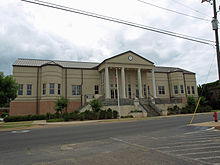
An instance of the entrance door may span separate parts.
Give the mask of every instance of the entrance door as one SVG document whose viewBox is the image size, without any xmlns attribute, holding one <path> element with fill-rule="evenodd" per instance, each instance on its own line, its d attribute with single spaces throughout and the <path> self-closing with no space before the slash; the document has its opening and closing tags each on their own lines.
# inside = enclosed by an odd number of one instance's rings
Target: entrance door
<svg viewBox="0 0 220 165">
<path fill-rule="evenodd" d="M 111 89 L 111 99 L 117 99 L 118 95 L 117 93 L 117 89 Z"/>
</svg>

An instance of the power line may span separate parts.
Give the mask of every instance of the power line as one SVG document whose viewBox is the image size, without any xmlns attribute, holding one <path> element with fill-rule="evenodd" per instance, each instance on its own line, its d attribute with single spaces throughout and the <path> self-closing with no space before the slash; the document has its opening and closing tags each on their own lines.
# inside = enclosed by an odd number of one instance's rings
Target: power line
<svg viewBox="0 0 220 165">
<path fill-rule="evenodd" d="M 184 6 L 184 7 L 189 9 L 193 11 L 203 15 L 207 17 L 212 18 L 212 17 L 198 10 L 196 10 L 193 8 L 178 1 L 174 0 L 171 0 L 174 2 L 182 6 Z"/>
<path fill-rule="evenodd" d="M 201 20 L 209 22 L 211 22 L 211 20 L 206 19 L 199 17 L 191 15 L 190 15 L 180 12 L 166 8 L 160 6 L 147 2 L 140 0 L 136 0 L 138 1 L 145 4 L 158 8 L 171 12 L 182 15 L 187 17 L 191 17 L 192 18 Z"/>
<path fill-rule="evenodd" d="M 116 18 L 106 16 L 94 13 L 81 10 L 67 7 L 51 3 L 37 0 L 20 0 L 26 2 L 43 6 L 61 10 L 71 12 L 88 16 L 105 20 L 122 24 L 138 28 L 151 31 L 154 32 L 172 36 L 175 37 L 184 39 L 195 42 L 208 45 L 212 45 L 213 47 L 214 41 L 209 40 L 191 36 L 186 35 L 169 31 L 152 27 L 135 23 L 118 19 Z"/>
</svg>

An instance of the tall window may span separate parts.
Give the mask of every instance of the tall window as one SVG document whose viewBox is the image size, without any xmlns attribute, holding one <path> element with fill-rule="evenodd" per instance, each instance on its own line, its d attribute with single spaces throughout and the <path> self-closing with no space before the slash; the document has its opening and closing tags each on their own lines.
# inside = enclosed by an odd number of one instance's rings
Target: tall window
<svg viewBox="0 0 220 165">
<path fill-rule="evenodd" d="M 143 88 L 144 92 L 144 96 L 147 97 L 146 85 L 144 84 Z"/>
<path fill-rule="evenodd" d="M 50 83 L 50 94 L 54 94 L 54 83 Z"/>
<path fill-rule="evenodd" d="M 130 99 L 131 97 L 131 86 L 132 85 L 128 84 L 128 95 Z"/>
<path fill-rule="evenodd" d="M 195 94 L 195 90 L 194 86 L 190 87 L 192 88 L 192 94 Z"/>
<path fill-rule="evenodd" d="M 190 86 L 187 86 L 187 94 L 190 94 Z"/>
<path fill-rule="evenodd" d="M 58 84 L 58 95 L 62 94 L 61 93 L 61 84 Z"/>
<path fill-rule="evenodd" d="M 148 95 L 150 95 L 150 87 L 148 85 Z"/>
<path fill-rule="evenodd" d="M 27 95 L 32 95 L 32 84 L 27 84 Z"/>
<path fill-rule="evenodd" d="M 136 85 L 136 97 L 139 98 L 139 92 L 138 85 Z"/>
<path fill-rule="evenodd" d="M 100 86 L 96 85 L 94 87 L 95 94 L 99 94 L 99 87 Z"/>
<path fill-rule="evenodd" d="M 174 93 L 177 94 L 178 94 L 178 86 L 176 85 L 174 85 Z"/>
<path fill-rule="evenodd" d="M 43 84 L 43 89 L 42 94 L 45 95 L 46 93 L 46 84 Z"/>
<path fill-rule="evenodd" d="M 72 95 L 81 95 L 81 86 L 79 85 L 72 85 Z"/>
<path fill-rule="evenodd" d="M 184 89 L 183 85 L 180 85 L 180 89 L 182 94 L 184 93 Z"/>
<path fill-rule="evenodd" d="M 23 84 L 19 84 L 18 95 L 23 95 Z"/>
<path fill-rule="evenodd" d="M 158 86 L 158 90 L 159 94 L 163 94 L 164 96 L 165 92 L 165 87 L 163 86 Z"/>
</svg>

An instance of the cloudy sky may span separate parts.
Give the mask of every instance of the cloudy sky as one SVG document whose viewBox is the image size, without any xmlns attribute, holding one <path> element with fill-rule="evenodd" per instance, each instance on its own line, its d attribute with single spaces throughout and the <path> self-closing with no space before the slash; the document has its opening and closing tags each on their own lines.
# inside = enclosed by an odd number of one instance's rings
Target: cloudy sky
<svg viewBox="0 0 220 165">
<path fill-rule="evenodd" d="M 100 62 L 109 57 L 116 55 L 125 51 L 131 50 L 152 61 L 158 66 L 168 66 L 179 67 L 196 73 L 197 77 L 197 82 L 200 84 L 214 81 L 218 79 L 216 54 L 215 47 L 185 40 L 133 27 L 77 14 L 54 9 L 32 4 L 18 0 L 0 0 L 0 71 L 7 75 L 12 73 L 12 65 L 17 58 L 24 58 L 66 60 L 96 62 Z M 90 1 L 86 0 L 45 0 L 45 1 L 73 8 L 87 11 L 124 20 L 149 26 L 205 39 L 214 40 L 214 33 L 210 22 L 181 15 L 157 8 L 146 4 L 136 0 L 94 0 Z M 213 15 L 212 6 L 208 3 L 201 3 L 201 0 L 184 0 L 184 2 L 179 0 L 142 0 L 144 1 L 159 6 L 201 18 L 211 20 Z M 217 0 L 217 7 L 219 4 L 219 0 Z"/>
</svg>

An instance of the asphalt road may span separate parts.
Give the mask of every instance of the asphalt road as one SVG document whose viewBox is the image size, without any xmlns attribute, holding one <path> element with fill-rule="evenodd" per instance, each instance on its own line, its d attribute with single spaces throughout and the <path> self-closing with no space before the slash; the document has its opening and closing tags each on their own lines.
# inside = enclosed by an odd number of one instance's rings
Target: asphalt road
<svg viewBox="0 0 220 165">
<path fill-rule="evenodd" d="M 179 164 L 177 165 L 186 164 L 198 165 L 201 164 L 216 164 L 220 163 L 220 136 L 219 132 L 202 127 L 186 126 L 190 121 L 192 116 L 178 116 L 180 117 L 158 118 L 128 122 L 106 123 L 95 123 L 87 125 L 69 126 L 65 126 L 53 128 L 43 128 L 21 131 L 16 131 L 0 132 L 0 165 L 60 165 L 85 164 L 98 165 L 105 164 L 110 165 L 133 164 L 166 165 Z M 212 120 L 212 114 L 196 116 L 194 122 L 203 122 Z M 212 153 L 212 155 L 206 156 L 208 153 Z M 209 158 L 214 160 L 210 161 Z"/>
</svg>

